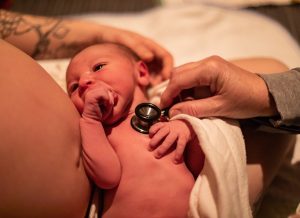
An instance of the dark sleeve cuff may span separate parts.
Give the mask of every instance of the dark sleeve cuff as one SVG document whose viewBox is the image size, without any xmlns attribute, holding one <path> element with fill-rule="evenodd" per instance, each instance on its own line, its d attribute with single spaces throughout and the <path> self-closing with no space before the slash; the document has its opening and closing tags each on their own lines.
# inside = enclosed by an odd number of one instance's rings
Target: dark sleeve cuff
<svg viewBox="0 0 300 218">
<path fill-rule="evenodd" d="M 295 125 L 300 126 L 300 68 L 296 68 L 289 71 L 283 73 L 267 74 L 258 74 L 265 82 L 268 88 L 269 92 L 273 96 L 278 111 L 280 115 L 280 119 L 273 121 L 275 126 L 285 125 L 289 126 L 290 125 Z"/>
</svg>

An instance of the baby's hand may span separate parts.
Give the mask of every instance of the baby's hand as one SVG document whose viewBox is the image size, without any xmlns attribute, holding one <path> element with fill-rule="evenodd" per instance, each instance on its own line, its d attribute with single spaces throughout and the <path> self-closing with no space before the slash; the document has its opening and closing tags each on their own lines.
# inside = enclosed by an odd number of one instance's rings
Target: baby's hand
<svg viewBox="0 0 300 218">
<path fill-rule="evenodd" d="M 182 159 L 185 148 L 188 142 L 192 139 L 192 135 L 194 135 L 193 131 L 189 124 L 182 120 L 174 120 L 167 122 L 159 122 L 150 127 L 149 136 L 151 139 L 149 144 L 150 150 L 154 150 L 154 155 L 156 158 L 160 158 L 167 153 L 172 146 L 176 146 L 174 161 L 176 163 L 181 163 Z"/>
<path fill-rule="evenodd" d="M 85 94 L 84 95 L 84 107 L 82 115 L 83 118 L 86 118 L 94 120 L 101 122 L 107 118 L 110 114 L 112 111 L 114 104 L 114 98 L 115 94 L 114 93 L 108 86 L 103 83 L 96 83 L 98 84 L 94 84 L 87 89 Z"/>
</svg>

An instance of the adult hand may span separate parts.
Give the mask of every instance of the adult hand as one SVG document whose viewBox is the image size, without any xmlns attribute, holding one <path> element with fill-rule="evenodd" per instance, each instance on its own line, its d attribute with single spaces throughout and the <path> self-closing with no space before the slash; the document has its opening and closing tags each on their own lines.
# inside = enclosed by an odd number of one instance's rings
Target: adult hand
<svg viewBox="0 0 300 218">
<path fill-rule="evenodd" d="M 180 113 L 184 113 L 199 117 L 207 117 L 211 116 L 235 118 L 247 118 L 259 116 L 268 116 L 278 114 L 273 101 L 269 94 L 265 82 L 257 75 L 236 66 L 217 56 L 213 56 L 206 59 L 196 62 L 186 64 L 175 69 L 171 77 L 170 82 L 166 89 L 161 96 L 161 108 L 164 108 L 172 104 L 174 98 L 179 95 L 182 90 L 193 88 L 201 95 L 201 91 L 206 88 L 210 91 L 209 96 L 199 99 L 179 103 L 174 105 L 169 112 L 171 117 Z"/>
<path fill-rule="evenodd" d="M 152 81 L 151 81 L 153 85 L 157 84 L 170 77 L 171 71 L 173 67 L 173 59 L 170 53 L 165 49 L 152 40 L 136 33 L 129 31 L 112 27 L 102 25 L 98 34 L 98 42 L 110 42 L 122 44 L 134 51 L 142 60 L 146 62 L 152 75 Z"/>
</svg>

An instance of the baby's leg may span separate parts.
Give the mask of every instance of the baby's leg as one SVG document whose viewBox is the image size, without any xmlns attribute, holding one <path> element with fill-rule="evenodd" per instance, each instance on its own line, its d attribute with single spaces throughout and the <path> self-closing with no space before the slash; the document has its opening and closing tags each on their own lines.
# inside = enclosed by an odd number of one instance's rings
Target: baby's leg
<svg viewBox="0 0 300 218">
<path fill-rule="evenodd" d="M 269 185 L 276 174 L 280 166 L 288 151 L 295 142 L 295 138 L 293 135 L 283 134 L 278 134 L 255 131 L 250 128 L 244 128 L 243 131 L 246 143 L 247 163 L 247 167 L 249 183 L 250 202 L 252 206 L 258 201 L 262 194 Z M 286 66 L 276 60 L 263 58 L 256 58 L 254 59 L 248 59 L 233 61 L 233 63 L 252 72 L 261 73 L 283 72 L 288 70 Z"/>
<path fill-rule="evenodd" d="M 84 217 L 90 196 L 90 185 L 85 173 L 80 156 L 80 136 L 77 112 L 67 96 L 46 73 L 42 68 L 29 57 L 0 39 L 0 97 L 1 101 L 0 114 L 0 202 L 0 217 L 75 217 Z"/>
</svg>

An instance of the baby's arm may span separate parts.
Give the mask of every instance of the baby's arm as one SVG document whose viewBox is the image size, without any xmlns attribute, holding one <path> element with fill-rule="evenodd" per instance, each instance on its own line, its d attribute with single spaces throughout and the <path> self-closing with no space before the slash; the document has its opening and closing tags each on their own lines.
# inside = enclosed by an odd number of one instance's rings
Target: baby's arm
<svg viewBox="0 0 300 218">
<path fill-rule="evenodd" d="M 199 141 L 197 137 L 194 137 L 189 143 L 188 147 L 186 149 L 185 157 L 185 161 L 186 165 L 190 171 L 193 175 L 195 179 L 197 178 L 201 171 L 204 165 L 205 157 L 205 156 L 201 148 Z"/>
<path fill-rule="evenodd" d="M 153 155 L 157 158 L 160 158 L 171 149 L 172 146 L 176 146 L 174 161 L 176 163 L 181 163 L 182 159 L 185 148 L 187 145 L 195 136 L 194 132 L 192 128 L 186 121 L 182 120 L 174 120 L 167 122 L 160 122 L 155 124 L 150 128 L 149 135 L 151 139 L 149 145 L 151 150 L 155 150 Z"/>
<path fill-rule="evenodd" d="M 121 168 L 119 160 L 115 152 L 107 138 L 106 134 L 101 122 L 103 116 L 104 116 L 100 109 L 100 105 L 104 106 L 106 109 L 110 107 L 110 95 L 108 91 L 103 89 L 103 87 L 94 89 L 88 90 L 85 96 L 85 103 L 84 108 L 80 122 L 81 133 L 82 137 L 83 153 L 83 160 L 85 168 L 87 173 L 96 184 L 99 188 L 109 189 L 115 187 L 119 182 L 121 175 Z"/>
</svg>

